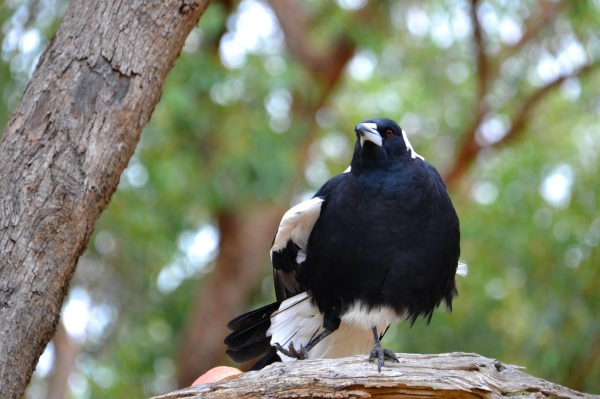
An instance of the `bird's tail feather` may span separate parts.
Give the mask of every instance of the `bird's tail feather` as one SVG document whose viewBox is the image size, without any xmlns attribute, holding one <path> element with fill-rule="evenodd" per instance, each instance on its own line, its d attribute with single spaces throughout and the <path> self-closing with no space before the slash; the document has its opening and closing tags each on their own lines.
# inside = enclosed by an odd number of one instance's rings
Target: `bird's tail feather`
<svg viewBox="0 0 600 399">
<path fill-rule="evenodd" d="M 279 315 L 285 316 L 290 309 L 309 298 L 305 292 L 296 296 L 283 301 L 273 303 L 256 310 L 249 312 L 238 317 L 229 322 L 227 326 L 232 332 L 225 338 L 224 343 L 227 347 L 226 353 L 235 363 L 244 363 L 265 354 L 267 354 L 257 362 L 257 365 L 263 364 L 260 368 L 275 361 L 281 360 L 272 347 L 270 329 L 274 320 L 281 323 Z M 282 329 L 278 326 L 275 331 Z M 257 369 L 255 364 L 252 369 Z"/>
<path fill-rule="evenodd" d="M 236 350 L 230 348 L 226 350 L 226 354 L 236 363 L 245 363 L 254 359 L 264 354 L 269 351 L 272 346 L 270 342 L 270 337 L 266 337 L 261 340 L 251 345 L 245 346 Z"/>
<path fill-rule="evenodd" d="M 236 330 L 231 333 L 225 338 L 224 343 L 229 349 L 235 350 L 239 350 L 259 342 L 266 338 L 270 323 L 266 322 L 270 319 L 266 319 L 264 320 L 257 320 L 251 324 L 243 327 L 243 328 Z"/>
<path fill-rule="evenodd" d="M 237 317 L 232 320 L 227 324 L 227 328 L 231 331 L 235 331 L 243 328 L 257 321 L 262 319 L 267 320 L 274 311 L 278 309 L 280 302 L 276 302 L 257 309 L 241 315 Z"/>
<path fill-rule="evenodd" d="M 270 326 L 270 317 L 280 306 L 279 301 L 256 310 L 249 312 L 238 317 L 229 322 L 227 326 L 233 332 L 225 338 L 224 343 L 227 347 L 226 353 L 235 363 L 244 363 L 264 354 L 271 348 L 270 337 L 267 336 L 267 332 Z"/>
<path fill-rule="evenodd" d="M 259 370 L 270 364 L 277 362 L 281 362 L 281 358 L 277 352 L 277 350 L 273 345 L 265 355 L 260 358 L 257 362 L 252 365 L 248 371 Z"/>
</svg>

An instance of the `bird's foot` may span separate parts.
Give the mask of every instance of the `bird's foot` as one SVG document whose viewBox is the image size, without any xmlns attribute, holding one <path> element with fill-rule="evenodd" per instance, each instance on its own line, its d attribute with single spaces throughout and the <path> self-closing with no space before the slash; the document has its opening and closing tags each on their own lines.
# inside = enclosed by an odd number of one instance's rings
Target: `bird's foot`
<svg viewBox="0 0 600 399">
<path fill-rule="evenodd" d="M 384 348 L 378 343 L 376 343 L 369 356 L 369 362 L 373 359 L 377 359 L 378 372 L 380 372 L 385 360 L 396 362 L 399 363 L 399 361 L 395 354 L 391 350 Z"/>
<path fill-rule="evenodd" d="M 275 343 L 274 346 L 276 347 L 277 351 L 283 354 L 288 357 L 303 360 L 308 358 L 308 354 L 307 352 L 301 344 L 301 346 L 299 351 L 295 349 L 293 343 L 290 343 L 290 344 L 287 350 L 278 343 Z"/>
</svg>

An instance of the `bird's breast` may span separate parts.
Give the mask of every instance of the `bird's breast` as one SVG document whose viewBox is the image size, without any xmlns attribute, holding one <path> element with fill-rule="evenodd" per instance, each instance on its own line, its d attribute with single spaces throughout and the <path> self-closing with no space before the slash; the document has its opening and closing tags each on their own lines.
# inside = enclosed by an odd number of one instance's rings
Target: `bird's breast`
<svg viewBox="0 0 600 399">
<path fill-rule="evenodd" d="M 378 326 L 378 331 L 382 331 L 389 325 L 405 320 L 405 312 L 398 312 L 391 307 L 382 305 L 380 306 L 370 307 L 360 301 L 355 301 L 344 313 L 341 317 L 342 322 L 367 330 L 374 326 Z"/>
</svg>

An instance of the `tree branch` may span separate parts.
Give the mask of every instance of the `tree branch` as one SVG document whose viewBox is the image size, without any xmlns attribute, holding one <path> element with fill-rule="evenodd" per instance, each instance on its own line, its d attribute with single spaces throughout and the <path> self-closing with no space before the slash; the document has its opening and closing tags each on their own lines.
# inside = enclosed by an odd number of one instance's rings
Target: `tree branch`
<svg viewBox="0 0 600 399">
<path fill-rule="evenodd" d="M 563 8 L 566 2 L 560 1 L 555 3 L 546 1 L 538 1 L 538 6 L 541 11 L 541 16 L 527 25 L 524 34 L 518 42 L 511 46 L 505 47 L 500 56 L 499 59 L 503 60 L 518 52 L 521 49 L 528 43 L 537 36 L 538 32 L 550 23 L 555 20 L 556 17 Z"/>
<path fill-rule="evenodd" d="M 477 49 L 477 63 L 478 67 L 477 72 L 478 81 L 477 90 L 477 97 L 473 107 L 473 112 L 474 118 L 465 136 L 466 138 L 459 156 L 452 171 L 446 174 L 445 179 L 448 188 L 463 175 L 470 163 L 464 163 L 464 160 L 474 158 L 480 149 L 475 139 L 476 132 L 487 110 L 484 99 L 488 89 L 488 82 L 492 72 L 489 66 L 489 61 L 485 51 L 485 46 L 482 28 L 477 13 L 478 0 L 471 0 L 471 17 L 474 28 L 473 31 L 473 40 L 474 44 Z"/>
<path fill-rule="evenodd" d="M 511 119 L 511 128 L 503 138 L 491 146 L 498 146 L 515 138 L 523 132 L 526 126 L 526 123 L 534 107 L 554 89 L 567 79 L 580 76 L 594 70 L 600 63 L 594 62 L 583 67 L 571 74 L 559 77 L 549 83 L 536 91 L 525 100 L 517 112 Z M 476 133 L 479 126 L 479 121 L 470 128 L 460 153 L 454 166 L 444 177 L 444 179 L 448 187 L 454 186 L 464 174 L 482 148 L 475 138 Z"/>
<path fill-rule="evenodd" d="M 474 119 L 467 130 L 463 144 L 454 166 L 445 176 L 445 180 L 448 187 L 454 186 L 464 174 L 482 148 L 475 139 L 477 131 L 488 109 L 485 103 L 485 97 L 489 90 L 489 83 L 495 73 L 485 52 L 485 44 L 484 33 L 477 15 L 478 0 L 471 0 L 471 17 L 473 25 L 473 41 L 477 49 L 478 80 L 477 99 L 474 105 Z M 555 4 L 540 2 L 541 18 L 529 25 L 520 40 L 515 45 L 505 48 L 499 57 L 496 66 L 501 65 L 501 61 L 520 50 L 525 45 L 533 39 L 541 29 L 553 20 L 563 7 L 564 2 L 559 2 Z M 576 76 L 586 68 L 568 77 L 562 77 L 542 88 L 526 100 L 518 113 L 513 117 L 510 130 L 504 138 L 495 145 L 519 135 L 524 128 L 526 120 L 530 111 L 550 90 L 570 77 Z"/>
<path fill-rule="evenodd" d="M 346 36 L 340 36 L 331 47 L 330 51 L 320 55 L 314 53 L 306 40 L 308 28 L 308 24 L 304 10 L 302 8 L 302 2 L 291 0 L 277 0 L 268 2 L 275 13 L 284 34 L 287 46 L 291 54 L 310 72 L 317 78 L 328 92 L 337 82 L 342 71 L 348 60 L 352 57 L 355 47 Z M 322 98 L 327 97 L 326 93 Z"/>
<path fill-rule="evenodd" d="M 473 30 L 473 39 L 477 52 L 478 91 L 478 99 L 477 103 L 480 109 L 483 104 L 483 99 L 487 92 L 488 84 L 491 74 L 488 58 L 485 51 L 485 43 L 484 34 L 477 14 L 478 0 L 471 0 L 471 17 L 474 29 Z M 484 113 L 481 109 L 480 114 Z"/>
<path fill-rule="evenodd" d="M 301 2 L 290 0 L 271 0 L 269 3 L 276 15 L 284 33 L 288 50 L 315 78 L 320 86 L 320 91 L 317 96 L 301 101 L 296 101 L 300 97 L 297 93 L 294 97 L 294 114 L 310 122 L 305 129 L 306 133 L 299 144 L 300 164 L 304 164 L 308 157 L 308 149 L 313 142 L 319 130 L 315 125 L 315 114 L 325 103 L 336 86 L 346 65 L 352 57 L 356 46 L 347 36 L 340 36 L 331 47 L 330 51 L 319 55 L 313 54 L 307 41 L 308 32 L 308 24 Z"/>
<path fill-rule="evenodd" d="M 482 398 L 502 399 L 513 396 L 532 398 L 598 399 L 600 396 L 584 394 L 520 372 L 519 367 L 505 364 L 496 360 L 469 353 L 451 353 L 436 355 L 398 354 L 400 363 L 387 363 L 379 374 L 375 364 L 366 362 L 366 355 L 339 359 L 309 360 L 286 363 L 275 363 L 259 371 L 248 372 L 233 380 L 199 385 L 154 398 L 156 399 L 229 398 L 256 398 L 321 397 L 335 398 L 352 397 L 377 397 Z"/>
</svg>

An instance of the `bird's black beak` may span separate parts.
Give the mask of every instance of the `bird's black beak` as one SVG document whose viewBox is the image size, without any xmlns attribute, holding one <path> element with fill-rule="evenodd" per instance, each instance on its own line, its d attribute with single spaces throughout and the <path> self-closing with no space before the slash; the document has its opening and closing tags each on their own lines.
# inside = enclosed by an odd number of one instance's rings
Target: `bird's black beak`
<svg viewBox="0 0 600 399">
<path fill-rule="evenodd" d="M 360 143 L 362 148 L 365 141 L 370 141 L 378 146 L 382 146 L 382 138 L 378 131 L 377 132 L 377 127 L 376 123 L 368 122 L 364 122 L 358 124 L 355 129 L 355 131 L 360 137 Z"/>
</svg>

